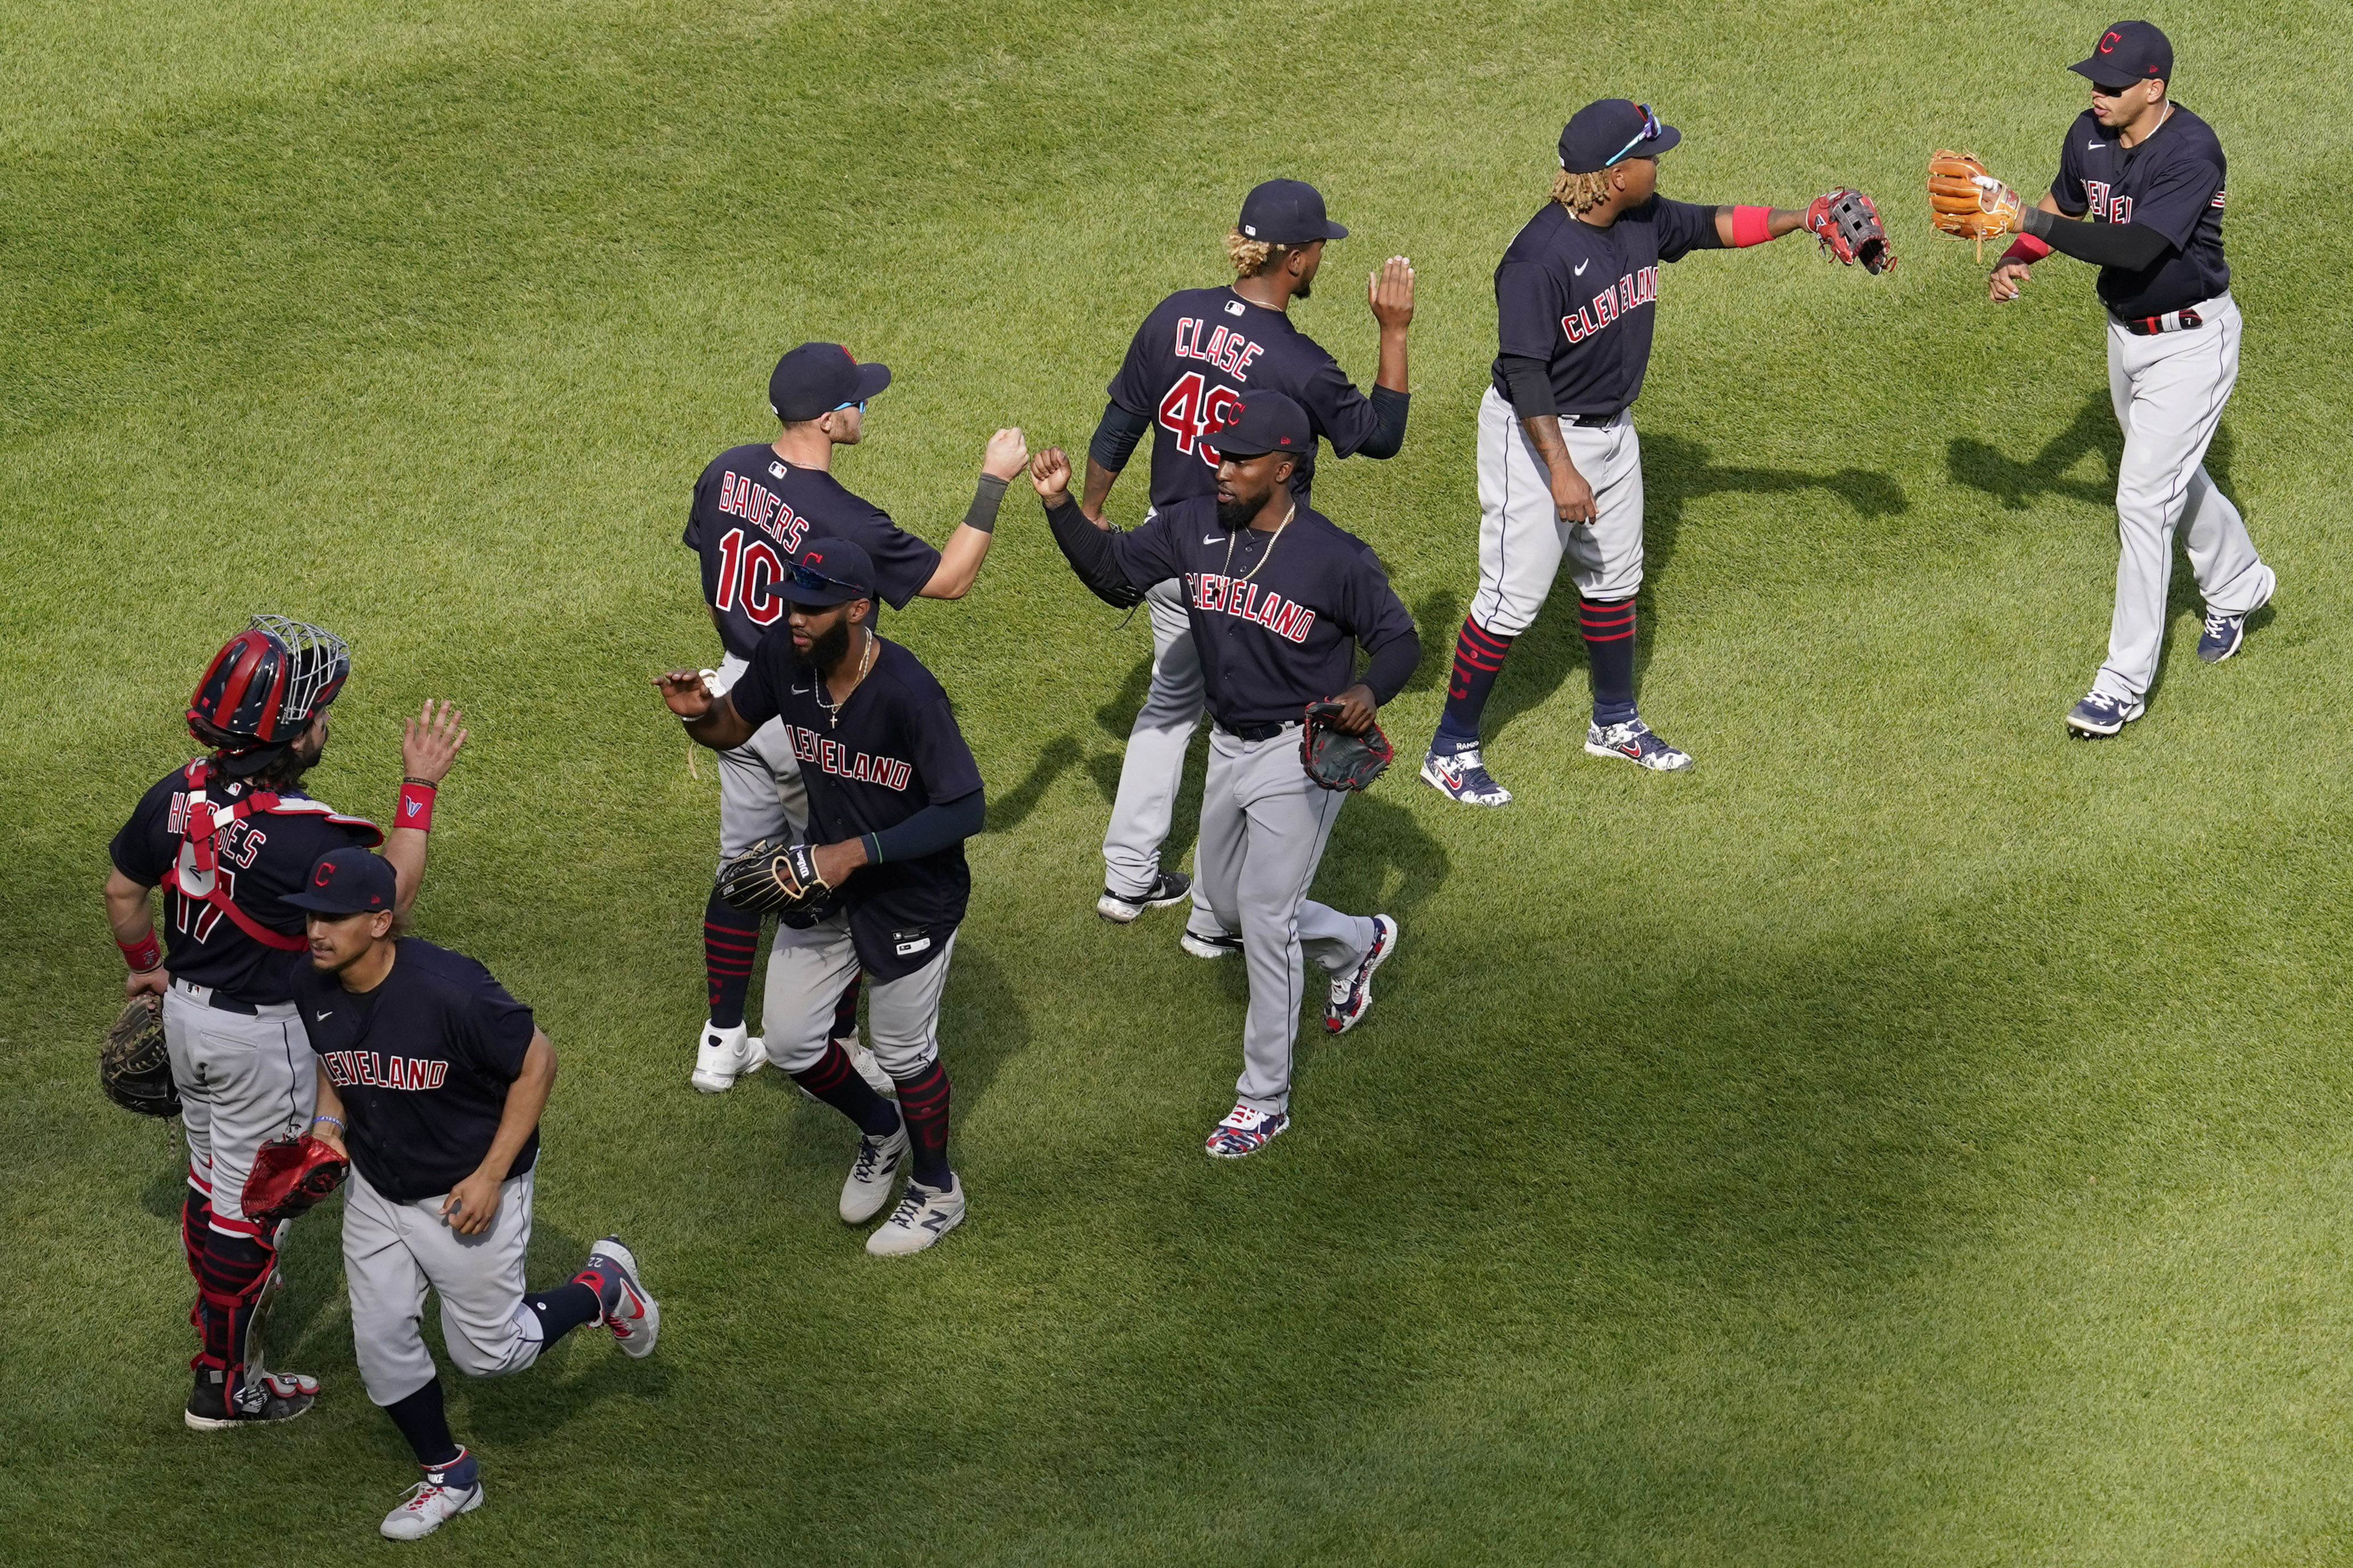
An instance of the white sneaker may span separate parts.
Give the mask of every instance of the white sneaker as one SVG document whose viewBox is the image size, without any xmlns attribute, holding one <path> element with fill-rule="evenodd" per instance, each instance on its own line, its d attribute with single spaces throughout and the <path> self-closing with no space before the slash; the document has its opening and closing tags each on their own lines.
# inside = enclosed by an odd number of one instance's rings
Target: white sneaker
<svg viewBox="0 0 2353 1568">
<path fill-rule="evenodd" d="M 843 1221 L 852 1225 L 865 1224 L 888 1205 L 897 1178 L 910 1153 L 910 1141 L 903 1121 L 895 1131 L 881 1139 L 862 1134 L 858 1153 L 841 1191 L 839 1212 Z"/>
<path fill-rule="evenodd" d="M 967 1203 L 959 1180 L 951 1175 L 951 1186 L 942 1191 L 911 1180 L 891 1218 L 871 1234 L 866 1248 L 870 1255 L 881 1257 L 911 1255 L 931 1247 L 944 1235 L 963 1222 Z"/>
<path fill-rule="evenodd" d="M 382 1521 L 379 1532 L 387 1539 L 406 1541 L 422 1539 L 450 1520 L 481 1506 L 485 1491 L 478 1477 L 471 1486 L 458 1487 L 448 1484 L 446 1469 L 430 1471 Z"/>
<path fill-rule="evenodd" d="M 757 1072 L 766 1062 L 764 1039 L 749 1036 L 746 1025 L 725 1029 L 706 1023 L 700 1038 L 697 1064 L 691 1079 L 695 1089 L 717 1094 L 731 1089 L 737 1078 Z"/>
</svg>

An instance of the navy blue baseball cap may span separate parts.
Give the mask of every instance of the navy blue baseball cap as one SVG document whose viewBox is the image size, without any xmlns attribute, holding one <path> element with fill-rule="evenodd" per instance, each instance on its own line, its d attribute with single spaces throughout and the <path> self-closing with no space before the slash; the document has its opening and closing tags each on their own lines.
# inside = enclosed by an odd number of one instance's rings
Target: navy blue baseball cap
<svg viewBox="0 0 2353 1568">
<path fill-rule="evenodd" d="M 827 607 L 862 598 L 873 599 L 875 574 L 870 554 L 856 543 L 838 538 L 828 537 L 812 540 L 774 590 L 788 602 L 809 607 Z"/>
<path fill-rule="evenodd" d="M 1563 130 L 1558 145 L 1560 166 L 1567 172 L 1577 174 L 1599 172 L 1630 157 L 1656 157 L 1680 142 L 1680 132 L 1661 122 L 1649 106 L 1620 99 L 1598 100 L 1575 112 Z"/>
<path fill-rule="evenodd" d="M 1314 437 L 1304 407 L 1288 395 L 1270 391 L 1252 391 L 1224 426 L 1205 433 L 1221 457 L 1251 458 L 1269 453 L 1301 455 L 1310 450 Z"/>
<path fill-rule="evenodd" d="M 2119 22 L 2101 35 L 2091 57 L 2069 68 L 2099 86 L 2127 86 L 2147 79 L 2171 79 L 2174 58 L 2170 42 L 2163 32 L 2147 21 L 2127 20 Z"/>
<path fill-rule="evenodd" d="M 835 343 L 807 342 L 784 354 L 772 373 L 769 390 L 771 409 L 782 422 L 791 423 L 810 420 L 844 406 L 861 403 L 891 384 L 891 371 L 880 363 L 859 363 L 845 346 Z"/>
<path fill-rule="evenodd" d="M 283 898 L 282 902 L 311 912 L 338 917 L 367 912 L 392 911 L 396 906 L 396 881 L 393 867 L 380 857 L 359 846 L 347 846 L 324 854 L 315 862 L 301 891 Z"/>
<path fill-rule="evenodd" d="M 1298 245 L 1348 237 L 1349 229 L 1328 219 L 1324 200 L 1316 189 L 1304 182 L 1280 178 L 1260 184 L 1247 195 L 1236 227 L 1246 239 L 1271 244 Z"/>
</svg>

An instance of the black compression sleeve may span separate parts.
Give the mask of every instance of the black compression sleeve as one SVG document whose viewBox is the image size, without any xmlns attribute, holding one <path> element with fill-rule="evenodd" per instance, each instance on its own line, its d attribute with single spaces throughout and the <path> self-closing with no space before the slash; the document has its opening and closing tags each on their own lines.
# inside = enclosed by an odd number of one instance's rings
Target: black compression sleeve
<svg viewBox="0 0 2353 1568">
<path fill-rule="evenodd" d="M 963 526 L 968 526 L 985 533 L 993 531 L 999 507 L 1009 481 L 984 473 L 978 479 L 975 496 L 962 521 Z"/>
<path fill-rule="evenodd" d="M 1419 663 L 1421 649 L 1417 634 L 1408 633 L 1384 645 L 1373 654 L 1363 681 L 1373 692 L 1377 704 L 1386 706 L 1404 688 Z"/>
<path fill-rule="evenodd" d="M 934 803 L 895 826 L 863 837 L 871 864 L 901 862 L 940 851 L 979 833 L 985 825 L 986 812 L 984 792 L 976 790 L 950 801 Z"/>
<path fill-rule="evenodd" d="M 1499 359 L 1516 416 L 1524 420 L 1557 416 L 1557 405 L 1546 363 L 1531 356 L 1504 354 Z"/>
<path fill-rule="evenodd" d="M 1060 506 L 1046 508 L 1047 518 L 1057 543 L 1081 581 L 1100 598 L 1118 608 L 1129 608 L 1140 602 L 1144 595 L 1122 572 L 1113 551 L 1110 532 L 1092 523 L 1066 494 Z"/>
<path fill-rule="evenodd" d="M 2153 264 L 2171 244 L 2165 236 L 2147 225 L 2130 223 L 2121 225 L 2071 221 L 2035 206 L 2024 214 L 2024 231 L 2061 252 L 2095 265 L 2138 271 Z"/>
<path fill-rule="evenodd" d="M 1121 406 L 1114 402 L 1107 405 L 1090 446 L 1090 456 L 1105 469 L 1115 473 L 1124 469 L 1140 438 L 1150 427 L 1149 420 Z"/>
<path fill-rule="evenodd" d="M 1357 449 L 1360 455 L 1377 459 L 1391 458 L 1400 449 L 1406 431 L 1409 404 L 1409 394 L 1376 385 L 1369 397 L 1377 422 L 1375 430 Z"/>
</svg>

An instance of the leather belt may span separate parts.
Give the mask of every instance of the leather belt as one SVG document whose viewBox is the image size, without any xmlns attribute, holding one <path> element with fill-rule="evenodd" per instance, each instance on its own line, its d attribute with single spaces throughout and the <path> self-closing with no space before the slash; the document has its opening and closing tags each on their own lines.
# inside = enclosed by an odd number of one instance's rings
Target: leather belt
<svg viewBox="0 0 2353 1568">
<path fill-rule="evenodd" d="M 260 1011 L 254 1004 L 176 977 L 171 984 L 173 989 L 212 1009 L 242 1016 L 258 1016 Z"/>
<path fill-rule="evenodd" d="M 1622 415 L 1623 410 L 1601 414 L 1564 415 L 1560 416 L 1565 423 L 1586 428 L 1602 428 L 1614 425 Z"/>
<path fill-rule="evenodd" d="M 2127 332 L 2140 337 L 2168 332 L 2197 329 L 2204 323 L 2196 310 L 2185 309 L 2161 315 L 2138 318 L 2116 318 Z"/>
<path fill-rule="evenodd" d="M 1221 720 L 1216 721 L 1216 728 L 1246 742 L 1258 742 L 1274 739 L 1285 732 L 1299 727 L 1300 721 L 1230 724 Z"/>
</svg>

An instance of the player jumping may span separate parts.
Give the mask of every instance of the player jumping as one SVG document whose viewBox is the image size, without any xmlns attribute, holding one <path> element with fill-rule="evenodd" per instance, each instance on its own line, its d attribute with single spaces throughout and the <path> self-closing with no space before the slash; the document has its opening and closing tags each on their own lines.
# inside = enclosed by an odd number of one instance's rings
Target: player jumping
<svg viewBox="0 0 2353 1568">
<path fill-rule="evenodd" d="M 1221 456 L 1214 495 L 1170 502 L 1131 533 L 1093 527 L 1069 498 L 1070 462 L 1058 448 L 1034 458 L 1030 474 L 1057 542 L 1083 584 L 1115 607 L 1133 605 L 1155 584 L 1179 580 L 1214 723 L 1197 853 L 1200 886 L 1221 927 L 1240 931 L 1250 994 L 1238 1101 L 1205 1142 L 1212 1158 L 1251 1155 L 1287 1128 L 1303 956 L 1311 954 L 1331 977 L 1323 1019 L 1329 1033 L 1345 1032 L 1366 1015 L 1374 973 L 1395 952 L 1400 927 L 1390 916 L 1348 916 L 1305 897 L 1346 794 L 1324 788 L 1303 769 L 1299 731 L 1307 704 L 1335 699 L 1345 708 L 1341 728 L 1361 734 L 1410 677 L 1420 651 L 1413 623 L 1369 547 L 1305 505 L 1291 489 L 1293 454 L 1311 451 L 1314 438 L 1306 410 L 1283 394 L 1251 390 L 1214 434 Z M 1353 667 L 1359 644 L 1370 658 L 1361 680 Z"/>
<path fill-rule="evenodd" d="M 211 751 L 153 784 L 112 842 L 104 897 L 115 939 L 131 967 L 127 994 L 160 996 L 172 1075 L 182 1100 L 189 1162 L 181 1237 L 199 1295 L 193 1318 L 201 1341 L 185 1422 L 199 1431 L 296 1418 L 320 1392 L 315 1378 L 266 1371 L 262 1338 L 287 1222 L 266 1226 L 246 1217 L 240 1200 L 258 1150 L 269 1138 L 300 1132 L 313 1112 L 314 1089 L 293 997 L 307 960 L 302 911 L 292 903 L 321 854 L 342 847 L 385 845 L 396 910 L 406 910 L 420 887 L 436 792 L 466 737 L 459 712 L 430 701 L 403 730 L 404 778 L 389 839 L 369 821 L 338 814 L 300 787 L 329 740 L 329 711 L 350 670 L 343 641 L 315 626 L 264 615 L 222 647 L 197 684 L 185 716 L 190 731 Z M 161 884 L 167 893 L 164 944 L 156 943 L 151 894 Z"/>
<path fill-rule="evenodd" d="M 2099 266 L 2096 290 L 2107 311 L 2107 363 L 2113 406 L 2126 439 L 2116 484 L 2120 549 L 2109 649 L 2089 692 L 2065 716 L 2069 730 L 2083 737 L 2112 736 L 2143 714 L 2162 646 L 2175 534 L 2187 523 L 2186 550 L 2207 608 L 2197 656 L 2210 665 L 2229 658 L 2242 647 L 2248 616 L 2272 600 L 2276 574 L 2259 556 L 2240 513 L 2201 466 L 2237 376 L 2242 324 L 2222 252 L 2226 158 L 2211 126 L 2168 97 L 2174 56 L 2165 34 L 2145 21 L 2124 21 L 2102 34 L 2091 56 L 2069 68 L 2091 80 L 2091 103 L 2064 133 L 2058 174 L 2036 207 L 2021 212 L 2021 235 L 1990 274 L 1989 295 L 1997 303 L 2015 298 L 2035 261 L 2053 249 Z"/>
<path fill-rule="evenodd" d="M 1007 484 L 1020 472 L 1029 456 L 1019 429 L 998 429 L 987 444 L 976 496 L 943 550 L 903 530 L 884 511 L 849 490 L 830 472 L 835 448 L 860 444 L 867 401 L 892 384 L 886 365 L 858 363 L 841 344 L 811 342 L 785 353 L 769 378 L 769 401 L 782 428 L 774 442 L 733 447 L 712 460 L 696 483 L 683 542 L 699 554 L 704 599 L 725 651 L 710 686 L 722 694 L 739 678 L 761 640 L 787 613 L 778 587 L 815 537 L 855 542 L 874 563 L 877 599 L 902 610 L 917 597 L 956 600 L 971 589 L 989 550 L 995 521 Z M 714 890 L 707 900 L 704 922 L 708 1007 L 691 1080 L 698 1089 L 718 1093 L 765 1063 L 761 1039 L 749 1034 L 744 1016 L 762 919 L 728 905 Z M 763 838 L 799 836 L 807 818 L 807 794 L 781 723 L 771 721 L 742 745 L 720 752 L 722 864 Z M 833 1028 L 857 1070 L 881 1093 L 895 1092 L 889 1079 L 856 1039 L 857 971 L 850 971 L 839 999 Z"/>
<path fill-rule="evenodd" d="M 1387 458 L 1400 450 L 1408 418 L 1407 338 L 1413 312 L 1413 268 L 1396 256 L 1368 278 L 1368 302 L 1380 331 L 1377 379 L 1369 399 L 1357 390 L 1326 351 L 1291 323 L 1289 303 L 1309 298 L 1327 241 L 1346 237 L 1348 229 L 1327 219 L 1321 194 L 1303 182 L 1273 179 L 1250 191 L 1226 247 L 1238 279 L 1230 287 L 1182 290 L 1150 312 L 1134 338 L 1091 446 L 1081 510 L 1100 526 L 1110 492 L 1144 432 L 1153 429 L 1150 499 L 1154 508 L 1215 494 L 1219 458 L 1210 433 L 1248 390 L 1284 393 L 1306 409 L 1313 430 L 1340 457 Z M 1103 918 L 1122 923 L 1193 895 L 1182 947 L 1198 957 L 1217 958 L 1239 947 L 1239 936 L 1219 926 L 1205 899 L 1183 873 L 1159 866 L 1189 742 L 1205 706 L 1202 669 L 1177 583 L 1155 584 L 1145 596 L 1155 643 L 1149 693 L 1131 729 L 1103 848 L 1107 879 L 1096 909 Z M 1301 506 L 1308 506 L 1316 458 L 1313 443 L 1297 456 L 1290 485 Z"/>
<path fill-rule="evenodd" d="M 737 747 L 772 723 L 802 766 L 816 874 L 839 895 L 821 909 L 779 921 L 765 984 L 765 1053 L 803 1088 L 857 1123 L 862 1137 L 839 1202 L 843 1221 L 861 1225 L 887 1207 L 900 1170 L 913 1167 L 903 1197 L 866 1244 L 870 1255 L 896 1257 L 925 1249 L 965 1219 L 967 1194 L 948 1162 L 950 1081 L 939 1057 L 938 1021 L 954 946 L 971 891 L 963 840 L 982 830 L 987 814 L 980 775 L 942 687 L 912 653 L 871 630 L 878 570 L 861 547 L 846 540 L 811 538 L 776 590 L 792 605 L 786 622 L 764 637 L 739 680 L 715 700 L 697 670 L 672 670 L 654 682 L 693 741 L 716 749 Z M 870 980 L 869 1027 L 874 1056 L 898 1090 L 895 1107 L 856 1074 L 830 1030 L 836 997 L 861 968 Z"/>
<path fill-rule="evenodd" d="M 1480 584 L 1458 638 L 1446 705 L 1421 771 L 1424 780 L 1460 803 L 1500 807 L 1512 798 L 1483 764 L 1480 720 L 1511 644 L 1536 617 L 1566 554 L 1577 586 L 1594 700 L 1585 751 L 1662 772 L 1689 768 L 1694 759 L 1653 733 L 1638 714 L 1634 687 L 1636 599 L 1643 576 L 1643 491 L 1639 443 L 1630 418 L 1651 353 L 1662 267 L 1700 248 L 1756 246 L 1805 226 L 1826 238 L 1841 190 L 1819 198 L 1810 209 L 1698 205 L 1657 196 L 1659 158 L 1681 140 L 1644 105 L 1608 99 L 1578 110 L 1563 130 L 1551 199 L 1508 246 L 1493 279 L 1499 313 L 1499 352 L 1479 411 Z"/>
<path fill-rule="evenodd" d="M 451 1437 L 437 1369 L 419 1327 L 428 1289 L 438 1297 L 444 1342 L 450 1356 L 470 1376 L 521 1372 L 572 1328 L 602 1323 L 631 1357 L 649 1355 L 659 1331 L 659 1307 L 638 1285 L 634 1257 L 617 1237 L 601 1239 L 566 1284 L 537 1294 L 525 1292 L 541 1117 L 556 1075 L 555 1050 L 532 1016 L 478 962 L 417 939 L 396 936 L 394 868 L 364 848 L 346 847 L 321 857 L 302 889 L 285 901 L 306 911 L 309 963 L 297 983 L 297 1004 L 309 1042 L 317 1105 L 309 1131 L 351 1162 L 342 1238 L 355 1353 L 367 1391 L 409 1443 L 425 1474 L 379 1526 L 383 1536 L 416 1540 L 484 1500 L 477 1458 Z"/>
</svg>

